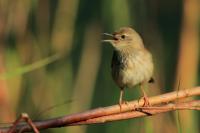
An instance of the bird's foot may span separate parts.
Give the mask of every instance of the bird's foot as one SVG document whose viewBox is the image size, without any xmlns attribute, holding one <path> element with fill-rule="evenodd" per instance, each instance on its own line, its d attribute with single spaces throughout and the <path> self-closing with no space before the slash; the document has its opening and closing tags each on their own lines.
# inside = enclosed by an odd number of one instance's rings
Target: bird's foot
<svg viewBox="0 0 200 133">
<path fill-rule="evenodd" d="M 150 101 L 149 103 L 149 99 L 145 94 L 144 96 L 140 98 L 138 102 L 142 99 L 144 102 L 142 106 L 143 107 L 147 107 L 151 106 Z"/>
<path fill-rule="evenodd" d="M 120 113 L 122 110 L 122 106 L 123 104 L 128 105 L 129 104 L 128 101 L 120 101 L 119 103 L 120 109 Z"/>
</svg>

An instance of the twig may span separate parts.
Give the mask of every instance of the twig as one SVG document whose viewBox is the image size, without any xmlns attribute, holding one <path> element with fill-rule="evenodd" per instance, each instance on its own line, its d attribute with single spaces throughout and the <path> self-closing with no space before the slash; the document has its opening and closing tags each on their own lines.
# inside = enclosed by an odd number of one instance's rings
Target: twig
<svg viewBox="0 0 200 133">
<path fill-rule="evenodd" d="M 180 103 L 174 104 L 174 105 L 173 109 L 168 103 L 175 100 L 188 97 L 200 95 L 200 87 L 197 87 L 193 88 L 179 91 L 175 91 L 170 93 L 167 93 L 162 95 L 156 96 L 149 98 L 150 104 L 156 106 L 154 105 L 163 104 L 168 104 L 168 105 L 161 106 L 169 109 L 153 109 L 153 107 L 152 107 L 151 111 L 149 107 L 149 109 L 141 108 L 141 105 L 143 105 L 144 100 L 140 100 L 138 104 L 137 100 L 128 102 L 128 105 L 124 104 L 122 105 L 122 109 L 120 113 L 120 109 L 119 105 L 115 105 L 107 107 L 99 108 L 80 113 L 64 116 L 46 120 L 41 121 L 33 122 L 36 127 L 40 130 L 43 129 L 60 127 L 73 125 L 80 124 L 92 124 L 92 122 L 91 121 L 99 119 L 100 119 L 101 124 L 103 122 L 111 121 L 111 117 L 113 122 L 113 120 L 120 120 L 132 118 L 134 113 L 134 117 L 139 117 L 147 115 L 150 111 L 150 114 L 155 114 L 174 110 L 181 109 L 180 107 L 185 108 L 187 103 L 187 109 L 191 109 L 192 108 L 194 109 L 199 106 L 200 102 L 200 101 L 195 101 L 184 103 Z M 16 132 L 23 129 L 23 131 L 31 131 L 32 129 L 27 125 L 25 125 L 20 123 L 15 129 L 13 132 Z M 4 133 L 7 132 L 10 127 L 2 127 L 4 128 L 0 128 L 0 133 Z M 132 111 L 136 108 L 137 109 L 142 109 L 142 113 L 141 111 Z M 87 122 L 90 121 L 91 123 Z M 148 113 L 143 113 L 146 112 Z M 85 122 L 87 123 L 82 123 Z"/>
<path fill-rule="evenodd" d="M 32 129 L 33 129 L 34 133 L 39 133 L 38 129 L 36 127 L 33 123 L 31 119 L 29 118 L 28 114 L 24 113 L 22 113 L 18 119 L 14 122 L 12 127 L 6 132 L 11 133 L 13 133 L 14 132 L 17 125 L 21 120 L 25 120 L 28 124 L 28 126 L 29 124 Z M 24 131 L 20 130 L 19 133 L 20 131 L 20 133 Z"/>
</svg>

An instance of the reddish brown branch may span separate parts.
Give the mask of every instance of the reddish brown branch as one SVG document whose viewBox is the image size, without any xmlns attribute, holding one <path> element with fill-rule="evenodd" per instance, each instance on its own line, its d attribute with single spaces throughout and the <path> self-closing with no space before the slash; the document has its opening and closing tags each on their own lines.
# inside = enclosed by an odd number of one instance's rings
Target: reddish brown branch
<svg viewBox="0 0 200 133">
<path fill-rule="evenodd" d="M 177 110 L 189 109 L 190 110 L 200 110 L 200 100 L 195 100 L 197 101 L 192 101 L 183 103 L 173 104 L 172 103 L 158 107 L 140 107 L 135 109 L 137 110 L 122 113 L 111 115 L 99 117 L 90 119 L 83 121 L 78 122 L 70 124 L 71 125 L 76 125 L 89 124 L 102 123 L 109 122 L 113 121 L 122 120 L 133 118 L 146 116 L 151 115 L 153 115 L 166 112 Z"/>
<path fill-rule="evenodd" d="M 39 133 L 38 129 L 36 127 L 33 123 L 31 119 L 29 118 L 28 114 L 24 113 L 22 113 L 18 119 L 13 123 L 13 127 L 11 127 L 8 131 L 8 133 L 13 133 L 15 130 L 17 125 L 21 120 L 25 120 L 26 121 L 29 126 L 30 124 L 30 126 L 33 130 L 35 133 Z M 21 130 L 18 132 L 23 132 Z"/>
<path fill-rule="evenodd" d="M 95 109 L 81 113 L 74 114 L 56 118 L 40 121 L 34 122 L 34 124 L 39 130 L 43 129 L 60 127 L 81 124 L 85 124 L 100 123 L 110 121 L 127 119 L 137 117 L 139 117 L 151 114 L 151 115 L 160 113 L 170 111 L 181 109 L 196 109 L 198 110 L 200 105 L 200 101 L 195 101 L 183 103 L 172 104 L 168 104 L 169 102 L 174 101 L 178 99 L 194 96 L 196 96 L 200 95 L 200 87 L 197 87 L 189 89 L 164 94 L 162 95 L 156 96 L 149 98 L 150 103 L 153 107 L 145 108 L 141 108 L 141 104 L 142 106 L 144 101 L 140 100 L 139 104 L 137 100 L 133 101 L 130 101 L 127 106 L 126 104 L 122 105 L 122 109 L 120 113 L 120 107 L 117 105 Z M 14 132 L 16 132 L 20 130 L 25 131 L 30 131 L 31 129 L 29 126 L 22 123 L 21 123 L 15 128 Z M 0 133 L 4 133 L 7 132 L 10 127 L 6 127 L 4 128 L 0 128 Z M 161 106 L 159 110 L 159 108 L 154 106 L 159 104 Z M 135 108 L 139 109 L 141 111 L 134 111 Z"/>
</svg>

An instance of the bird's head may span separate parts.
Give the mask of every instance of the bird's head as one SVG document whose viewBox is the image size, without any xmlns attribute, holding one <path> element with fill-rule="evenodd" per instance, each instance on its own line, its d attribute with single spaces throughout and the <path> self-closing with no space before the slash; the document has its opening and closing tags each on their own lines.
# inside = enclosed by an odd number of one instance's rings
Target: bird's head
<svg viewBox="0 0 200 133">
<path fill-rule="evenodd" d="M 124 28 L 120 28 L 117 32 L 116 30 L 113 34 L 106 33 L 102 33 L 105 35 L 110 37 L 110 39 L 106 39 L 102 41 L 104 42 L 110 42 L 115 49 L 118 50 L 122 50 L 126 48 L 128 48 L 139 49 L 144 48 L 143 42 L 140 36 L 136 31 L 129 27 L 122 27 Z"/>
</svg>

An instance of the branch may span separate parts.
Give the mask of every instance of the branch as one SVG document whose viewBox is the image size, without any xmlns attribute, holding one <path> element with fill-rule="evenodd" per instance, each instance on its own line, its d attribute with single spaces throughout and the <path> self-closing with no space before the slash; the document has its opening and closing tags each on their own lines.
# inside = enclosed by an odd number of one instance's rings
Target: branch
<svg viewBox="0 0 200 133">
<path fill-rule="evenodd" d="M 50 128 L 52 128 L 76 125 L 85 124 L 102 123 L 110 121 L 120 120 L 127 119 L 149 115 L 152 115 L 165 112 L 176 110 L 187 109 L 200 110 L 200 100 L 192 101 L 191 102 L 177 103 L 176 104 L 168 103 L 178 99 L 182 99 L 187 97 L 196 96 L 200 95 L 200 87 L 194 87 L 196 88 L 187 89 L 179 91 L 176 91 L 149 98 L 150 104 L 153 106 L 149 107 L 141 107 L 145 101 L 141 100 L 138 103 L 138 100 L 128 102 L 128 104 L 123 104 L 121 108 L 121 111 L 119 105 L 114 105 L 112 106 L 99 108 L 80 113 L 59 117 L 51 119 L 33 122 L 36 127 L 40 130 Z M 31 131 L 32 129 L 28 125 L 23 123 L 19 123 L 17 127 L 15 128 L 14 132 L 21 131 Z M 11 126 L 7 127 L 4 127 L 0 128 L 0 133 L 6 133 Z"/>
<path fill-rule="evenodd" d="M 170 103 L 166 105 L 158 107 L 141 107 L 135 108 L 135 110 L 123 113 L 116 114 L 112 115 L 105 116 L 89 119 L 84 121 L 76 122 L 68 125 L 70 125 L 70 126 L 90 124 L 102 123 L 114 121 L 120 120 L 124 120 L 134 118 L 146 116 L 149 116 L 158 114 L 171 111 L 178 110 L 186 110 L 184 109 L 193 110 L 199 110 L 200 112 L 200 100 L 197 100 L 193 101 L 187 102 L 175 104 Z"/>
</svg>

